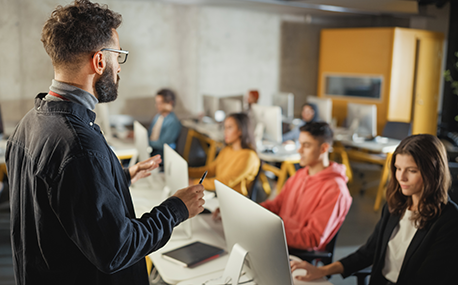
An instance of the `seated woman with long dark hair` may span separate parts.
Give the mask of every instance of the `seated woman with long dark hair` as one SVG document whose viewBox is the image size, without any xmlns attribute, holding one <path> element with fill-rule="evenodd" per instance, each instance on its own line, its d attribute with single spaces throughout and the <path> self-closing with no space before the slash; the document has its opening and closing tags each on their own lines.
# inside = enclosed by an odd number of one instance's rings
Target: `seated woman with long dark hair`
<svg viewBox="0 0 458 285">
<path fill-rule="evenodd" d="M 200 178 L 204 171 L 208 171 L 207 177 L 202 184 L 206 190 L 215 190 L 215 179 L 243 194 L 247 196 L 247 191 L 258 173 L 260 165 L 260 161 L 255 150 L 250 128 L 250 124 L 248 116 L 242 113 L 237 113 L 228 115 L 224 122 L 224 138 L 227 145 L 218 155 L 215 160 L 206 166 L 194 168 L 189 168 L 189 178 Z M 194 184 L 198 182 L 198 179 L 190 183 Z"/>
<path fill-rule="evenodd" d="M 344 277 L 372 265 L 370 284 L 456 284 L 458 279 L 458 272 L 456 268 L 458 253 L 458 206 L 448 198 L 448 192 L 450 185 L 450 175 L 448 167 L 446 150 L 437 137 L 430 135 L 423 134 L 411 136 L 403 140 L 394 152 L 391 163 L 391 179 L 388 185 L 386 196 L 387 202 L 383 209 L 381 218 L 367 242 L 354 253 L 338 261 L 326 266 L 316 267 L 304 261 L 300 262 L 292 261 L 290 266 L 293 271 L 299 268 L 307 269 L 306 275 L 296 277 L 301 280 L 311 280 L 325 276 L 340 273 Z"/>
</svg>

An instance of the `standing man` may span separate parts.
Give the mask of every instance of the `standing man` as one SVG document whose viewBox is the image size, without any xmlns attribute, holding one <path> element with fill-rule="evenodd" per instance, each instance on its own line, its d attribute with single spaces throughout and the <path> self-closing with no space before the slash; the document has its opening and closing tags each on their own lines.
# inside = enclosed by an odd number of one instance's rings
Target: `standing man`
<svg viewBox="0 0 458 285">
<path fill-rule="evenodd" d="M 176 97 L 173 91 L 169 89 L 161 89 L 157 94 L 155 98 L 156 108 L 158 113 L 153 120 L 148 131 L 149 139 L 149 144 L 153 149 L 152 156 L 159 154 L 163 155 L 163 146 L 166 142 L 171 148 L 176 149 L 176 142 L 180 134 L 182 126 L 179 120 L 173 111 L 176 101 Z"/>
<path fill-rule="evenodd" d="M 328 160 L 329 150 L 333 140 L 333 133 L 329 125 L 323 122 L 312 122 L 300 127 L 299 143 L 300 165 L 305 168 L 298 170 L 296 174 L 288 179 L 281 192 L 274 200 L 266 201 L 260 204 L 283 219 L 288 247 L 307 250 L 323 250 L 339 230 L 349 210 L 352 200 L 346 184 L 348 179 L 345 174 L 345 166 Z"/>
<path fill-rule="evenodd" d="M 173 196 L 136 220 L 129 189 L 130 183 L 147 176 L 162 160 L 157 156 L 124 170 L 95 123 L 95 103 L 109 102 L 116 99 L 120 68 L 120 64 L 126 61 L 128 52 L 121 50 L 117 30 L 121 22 L 121 16 L 105 7 L 83 0 L 77 0 L 67 7 L 58 6 L 44 25 L 42 32 L 42 42 L 53 63 L 55 74 L 49 92 L 40 94 L 35 98 L 35 106 L 22 120 L 8 141 L 6 158 L 11 188 L 11 212 L 13 260 L 16 284 L 149 284 L 144 257 L 163 246 L 170 238 L 173 228 L 183 221 L 196 215 L 203 210 L 203 187 L 198 185 L 180 190 Z"/>
</svg>

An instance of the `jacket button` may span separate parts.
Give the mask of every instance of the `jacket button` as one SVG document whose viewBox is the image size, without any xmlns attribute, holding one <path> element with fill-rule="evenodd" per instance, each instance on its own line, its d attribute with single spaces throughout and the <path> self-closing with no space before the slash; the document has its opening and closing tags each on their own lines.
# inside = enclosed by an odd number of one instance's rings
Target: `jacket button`
<svg viewBox="0 0 458 285">
<path fill-rule="evenodd" d="M 93 126 L 93 122 L 88 123 L 91 125 L 89 126 Z"/>
</svg>

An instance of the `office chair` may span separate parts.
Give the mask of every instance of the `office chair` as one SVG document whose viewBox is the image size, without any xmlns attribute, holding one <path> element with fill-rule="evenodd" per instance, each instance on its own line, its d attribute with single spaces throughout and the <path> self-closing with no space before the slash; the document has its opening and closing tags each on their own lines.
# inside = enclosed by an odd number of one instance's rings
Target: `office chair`
<svg viewBox="0 0 458 285">
<path fill-rule="evenodd" d="M 370 277 L 372 269 L 372 266 L 370 266 L 366 268 L 356 272 L 351 275 L 351 276 L 355 276 L 357 279 L 357 285 L 367 285 L 369 282 L 368 277 Z"/>
<path fill-rule="evenodd" d="M 260 176 L 262 172 L 263 161 L 261 159 L 259 169 L 252 183 L 251 187 L 248 191 L 248 198 L 255 202 L 259 203 L 265 200 L 266 199 L 265 195 L 261 195 L 264 197 L 262 197 L 258 194 L 265 194 L 265 193 L 262 183 L 260 180 Z M 264 193 L 260 192 L 262 189 Z"/>
<path fill-rule="evenodd" d="M 293 248 L 289 247 L 289 254 L 296 256 L 306 261 L 315 265 L 315 267 L 320 260 L 324 264 L 322 265 L 327 265 L 333 262 L 333 258 L 336 241 L 338 235 L 340 231 L 340 228 L 339 230 L 328 244 L 326 245 L 325 250 L 321 251 L 311 251 L 300 249 Z"/>
</svg>

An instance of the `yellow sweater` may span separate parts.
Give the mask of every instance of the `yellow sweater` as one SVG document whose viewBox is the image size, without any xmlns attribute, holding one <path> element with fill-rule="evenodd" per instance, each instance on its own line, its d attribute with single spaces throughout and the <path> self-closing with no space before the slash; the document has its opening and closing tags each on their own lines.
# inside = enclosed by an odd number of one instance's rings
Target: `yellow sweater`
<svg viewBox="0 0 458 285">
<path fill-rule="evenodd" d="M 213 162 L 206 166 L 194 168 L 189 168 L 189 178 L 200 178 L 203 173 L 208 170 L 208 173 L 206 178 L 202 184 L 206 190 L 215 190 L 215 185 L 214 183 L 215 179 L 219 181 L 238 192 L 246 195 L 246 193 L 242 193 L 242 189 L 241 185 L 243 180 L 248 190 L 255 178 L 260 166 L 260 160 L 255 151 L 249 149 L 233 150 L 231 146 L 227 146 L 221 151 Z"/>
</svg>

